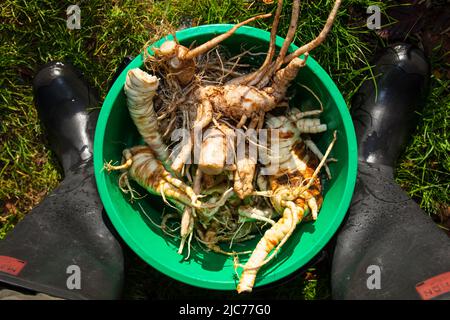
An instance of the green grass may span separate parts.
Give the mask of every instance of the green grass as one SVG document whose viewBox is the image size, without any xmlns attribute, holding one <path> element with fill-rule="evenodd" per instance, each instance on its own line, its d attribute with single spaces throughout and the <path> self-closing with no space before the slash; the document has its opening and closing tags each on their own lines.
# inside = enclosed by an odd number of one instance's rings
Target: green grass
<svg viewBox="0 0 450 320">
<path fill-rule="evenodd" d="M 411 197 L 417 201 L 422 209 L 437 220 L 440 219 L 440 212 L 449 207 L 450 179 L 450 81 L 438 78 L 439 74 L 433 74 L 431 81 L 432 89 L 428 100 L 428 104 L 421 114 L 422 119 L 417 128 L 416 133 L 399 162 L 396 172 L 396 181 L 408 192 Z"/>
<path fill-rule="evenodd" d="M 66 4 L 59 4 L 55 1 L 30 1 L 4 0 L 0 9 L 1 23 L 0 64 L 0 141 L 0 239 L 56 186 L 62 177 L 62 172 L 55 158 L 47 146 L 45 136 L 33 104 L 31 81 L 37 67 L 51 60 L 61 59 L 70 61 L 86 75 L 104 98 L 115 70 L 124 56 L 138 54 L 148 40 L 154 40 L 182 26 L 215 23 L 236 23 L 256 14 L 274 11 L 276 4 L 266 5 L 261 1 L 223 0 L 123 1 L 95 0 L 78 2 L 81 9 L 81 29 L 71 31 L 66 28 Z M 449 81 L 434 75 L 432 82 L 431 96 L 423 115 L 423 120 L 398 166 L 397 179 L 429 215 L 436 215 L 441 207 L 449 206 L 449 157 L 450 151 L 448 131 L 449 113 Z M 369 60 L 377 48 L 386 45 L 365 27 L 365 7 L 376 3 L 384 10 L 389 3 L 364 0 L 345 0 L 328 40 L 312 54 L 335 81 L 349 106 L 352 97 L 363 81 L 371 77 Z M 182 296 L 187 297 L 205 297 L 205 291 L 192 288 L 163 277 L 130 253 L 127 275 L 126 297 L 133 298 Z M 320 263 L 306 280 L 302 275 L 285 288 L 278 288 L 268 295 L 282 298 L 313 299 L 329 298 L 328 268 Z M 332 5 L 332 0 L 304 0 L 302 4 L 300 23 L 295 40 L 295 44 L 302 44 L 314 38 L 320 30 Z M 289 22 L 290 1 L 286 1 L 278 35 L 285 35 Z M 265 29 L 270 29 L 270 20 L 256 21 L 251 25 Z M 169 289 L 155 297 L 155 289 L 163 285 Z M 227 296 L 216 292 L 208 296 L 219 298 Z M 436 64 L 442 64 L 438 57 L 433 57 Z"/>
</svg>

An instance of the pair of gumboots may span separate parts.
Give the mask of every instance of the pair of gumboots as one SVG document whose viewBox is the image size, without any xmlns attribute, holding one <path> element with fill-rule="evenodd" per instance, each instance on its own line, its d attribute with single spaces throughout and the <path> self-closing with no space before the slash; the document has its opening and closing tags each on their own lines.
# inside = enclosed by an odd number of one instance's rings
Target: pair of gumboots
<svg viewBox="0 0 450 320">
<path fill-rule="evenodd" d="M 124 88 L 130 115 L 145 144 L 125 149 L 121 165 L 104 164 L 107 171 L 121 171 L 118 186 L 134 200 L 137 196 L 130 183 L 132 179 L 149 192 L 160 195 L 169 204 L 179 209 L 180 215 L 169 214 L 163 217 L 163 225 L 169 219 L 178 219 L 180 226 L 180 255 L 187 243 L 187 259 L 190 254 L 191 242 L 194 238 L 208 249 L 235 257 L 235 266 L 243 268 L 237 288 L 237 292 L 251 292 L 259 269 L 273 259 L 301 221 L 316 219 L 323 200 L 319 173 L 323 167 L 331 179 L 327 162 L 334 159 L 328 157 L 336 140 L 336 131 L 324 155 L 316 146 L 309 135 L 327 131 L 327 124 L 321 124 L 319 117 L 323 109 L 304 111 L 289 107 L 287 90 L 307 60 L 309 52 L 323 42 L 332 26 L 341 2 L 336 1 L 321 32 L 317 38 L 288 54 L 288 49 L 295 35 L 300 7 L 299 1 L 293 1 L 290 26 L 284 42 L 276 57 L 275 40 L 283 3 L 279 0 L 275 12 L 268 51 L 261 66 L 250 72 L 245 72 L 250 66 L 241 62 L 241 58 L 254 54 L 248 51 L 229 58 L 218 45 L 228 38 L 240 27 L 257 19 L 270 17 L 271 14 L 259 15 L 237 24 L 228 31 L 195 48 L 188 48 L 173 40 L 166 41 L 158 48 L 152 48 L 154 56 L 145 55 L 145 65 L 152 75 L 138 68 L 128 71 Z M 276 139 L 268 137 L 267 151 L 260 162 L 248 151 L 236 156 L 235 132 L 263 129 L 277 133 Z M 234 243 L 255 237 L 257 230 L 266 229 L 253 252 L 227 252 L 218 245 L 223 242 Z M 169 134 L 176 129 L 185 129 L 192 134 L 173 147 L 169 147 Z M 199 164 L 191 164 L 189 160 L 195 150 L 200 150 Z M 245 265 L 238 264 L 238 254 L 251 254 Z M 257 142 L 247 135 L 243 142 L 247 147 Z M 192 138 L 199 132 L 205 132 L 203 140 L 199 142 Z M 264 174 L 264 169 L 275 164 L 277 169 L 269 174 Z M 225 161 L 225 155 L 230 153 L 234 156 L 232 165 Z"/>
</svg>

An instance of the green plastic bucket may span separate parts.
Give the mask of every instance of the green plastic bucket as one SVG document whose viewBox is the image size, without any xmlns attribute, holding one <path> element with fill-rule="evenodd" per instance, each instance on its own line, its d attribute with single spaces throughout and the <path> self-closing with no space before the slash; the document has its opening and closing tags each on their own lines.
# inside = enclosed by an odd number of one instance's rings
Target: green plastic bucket
<svg viewBox="0 0 450 320">
<path fill-rule="evenodd" d="M 195 246 L 191 251 L 191 258 L 186 261 L 177 252 L 179 241 L 167 236 L 151 222 L 160 223 L 163 210 L 173 210 L 164 205 L 159 197 L 148 195 L 143 199 L 130 203 L 129 196 L 122 193 L 118 186 L 118 172 L 108 173 L 102 169 L 105 162 L 111 161 L 121 162 L 122 149 L 143 143 L 128 113 L 123 88 L 128 70 L 143 66 L 142 54 L 131 62 L 115 81 L 104 102 L 96 128 L 94 151 L 94 168 L 99 193 L 107 213 L 117 231 L 127 244 L 147 263 L 164 274 L 191 285 L 212 289 L 235 290 L 237 283 L 232 258 L 211 252 L 206 252 Z M 325 184 L 324 202 L 316 222 L 302 223 L 281 250 L 276 258 L 260 270 L 255 286 L 265 285 L 286 277 L 306 264 L 327 244 L 337 230 L 343 219 L 349 206 L 355 184 L 357 171 L 357 154 L 356 139 L 352 122 L 345 101 L 333 81 L 314 59 L 310 57 L 305 68 L 300 71 L 297 82 L 305 85 L 315 93 L 323 103 L 324 109 L 321 119 L 330 128 L 327 132 L 318 136 L 317 144 L 323 152 L 331 140 L 333 131 L 338 130 L 337 141 L 331 155 L 339 161 L 330 165 L 333 178 Z M 262 52 L 267 50 L 270 36 L 268 32 L 250 27 L 240 27 L 232 37 L 222 43 L 232 53 L 238 53 L 244 48 Z M 206 25 L 183 30 L 176 33 L 181 44 L 188 46 L 193 42 L 197 45 L 229 30 L 233 25 Z M 306 90 L 299 86 L 299 92 L 291 104 L 303 108 L 315 109 L 319 107 L 317 100 Z M 240 251 L 253 250 L 260 236 L 234 248 Z M 281 47 L 283 39 L 278 37 L 276 46 Z M 154 44 L 157 48 L 167 39 L 163 39 Z M 293 44 L 289 51 L 297 49 Z M 243 256 L 241 263 L 247 261 Z M 142 195 L 146 193 L 138 188 Z"/>
</svg>

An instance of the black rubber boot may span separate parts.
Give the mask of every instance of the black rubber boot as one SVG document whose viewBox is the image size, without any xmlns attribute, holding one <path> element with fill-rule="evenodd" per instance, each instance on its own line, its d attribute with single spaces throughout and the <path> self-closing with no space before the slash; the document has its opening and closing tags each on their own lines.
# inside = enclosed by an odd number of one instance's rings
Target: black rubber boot
<svg viewBox="0 0 450 320">
<path fill-rule="evenodd" d="M 332 264 L 332 296 L 336 299 L 450 299 L 450 242 L 448 238 L 405 192 L 394 182 L 393 173 L 396 160 L 410 139 L 411 133 L 417 125 L 417 111 L 421 110 L 425 102 L 430 74 L 430 67 L 422 52 L 418 49 L 405 44 L 400 44 L 387 49 L 375 62 L 376 90 L 372 81 L 367 81 L 361 88 L 351 108 L 359 147 L 359 165 L 357 183 L 347 218 L 338 234 Z"/>
<path fill-rule="evenodd" d="M 116 299 L 121 297 L 124 270 L 122 248 L 110 226 L 97 192 L 93 168 L 93 140 L 99 105 L 97 95 L 82 78 L 81 74 L 69 64 L 58 62 L 53 62 L 44 66 L 37 74 L 33 82 L 35 100 L 39 115 L 48 133 L 49 143 L 59 159 L 65 172 L 65 177 L 59 186 L 23 219 L 0 244 L 0 282 L 20 288 L 48 294 L 57 297 L 71 299 Z"/>
</svg>

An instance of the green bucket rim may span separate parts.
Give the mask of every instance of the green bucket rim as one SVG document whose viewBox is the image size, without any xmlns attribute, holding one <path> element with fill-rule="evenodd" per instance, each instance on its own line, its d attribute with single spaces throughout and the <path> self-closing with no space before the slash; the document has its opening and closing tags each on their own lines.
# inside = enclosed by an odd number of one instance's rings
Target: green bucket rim
<svg viewBox="0 0 450 320">
<path fill-rule="evenodd" d="M 113 204 L 114 202 L 107 189 L 105 180 L 106 176 L 103 171 L 104 162 L 103 145 L 105 131 L 114 102 L 122 90 L 128 70 L 143 66 L 143 53 L 141 53 L 120 74 L 109 91 L 101 109 L 96 128 L 94 142 L 94 164 L 95 176 L 98 190 L 105 209 L 113 225 L 126 244 L 139 256 L 150 265 L 161 272 L 179 281 L 195 286 L 209 289 L 228 290 L 235 290 L 236 284 L 231 278 L 229 282 L 217 281 L 206 281 L 198 277 L 187 275 L 165 265 L 152 257 L 141 245 L 129 231 L 124 220 Z M 296 271 L 306 264 L 320 252 L 331 239 L 338 229 L 344 218 L 349 207 L 356 181 L 357 171 L 357 148 L 356 137 L 352 121 L 346 104 L 340 92 L 334 82 L 321 66 L 310 56 L 307 65 L 312 72 L 316 74 L 334 101 L 341 116 L 348 146 L 348 167 L 345 185 L 340 203 L 333 220 L 328 222 L 328 227 L 312 247 L 306 248 L 307 252 L 298 262 L 299 264 L 275 273 L 267 275 L 264 279 L 256 283 L 255 287 L 266 285 L 282 279 Z M 200 36 L 207 34 L 222 34 L 234 26 L 233 24 L 213 24 L 189 28 L 176 32 L 178 41 L 193 40 Z M 241 35 L 269 42 L 270 36 L 269 32 L 254 27 L 244 26 L 235 31 L 235 36 Z M 159 47 L 165 40 L 174 39 L 171 35 L 156 41 L 152 46 Z M 276 43 L 280 47 L 285 39 L 277 37 Z M 290 53 L 299 47 L 292 44 L 289 49 Z"/>
</svg>

